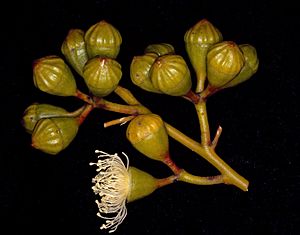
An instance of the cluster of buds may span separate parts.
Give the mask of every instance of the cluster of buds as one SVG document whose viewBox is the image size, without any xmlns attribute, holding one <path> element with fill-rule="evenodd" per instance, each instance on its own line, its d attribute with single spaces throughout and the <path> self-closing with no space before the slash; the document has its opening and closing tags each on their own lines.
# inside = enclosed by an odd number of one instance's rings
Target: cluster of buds
<svg viewBox="0 0 300 235">
<path fill-rule="evenodd" d="M 62 44 L 61 51 L 66 60 L 56 55 L 51 55 L 40 58 L 33 62 L 33 81 L 35 86 L 42 91 L 52 95 L 61 96 L 74 96 L 83 99 L 88 103 L 93 103 L 92 98 L 83 94 L 77 87 L 75 76 L 72 71 L 69 65 L 83 78 L 91 94 L 96 97 L 103 97 L 108 95 L 115 90 L 122 76 L 121 65 L 115 60 L 119 52 L 122 39 L 118 30 L 110 24 L 103 20 L 92 26 L 85 32 L 80 29 L 71 29 Z M 76 136 L 78 128 L 82 121 L 82 116 L 86 115 L 87 109 L 93 108 L 81 109 L 74 113 L 70 113 L 60 107 L 47 104 L 33 104 L 24 111 L 22 123 L 25 128 L 32 136 L 32 146 L 46 153 L 55 155 L 67 147 Z"/>
<path fill-rule="evenodd" d="M 223 41 L 223 37 L 220 31 L 207 20 L 203 19 L 196 24 L 187 31 L 184 37 L 185 44 L 188 55 L 192 65 L 196 73 L 198 81 L 196 91 L 198 93 L 202 92 L 205 87 L 205 83 L 207 78 L 210 89 L 219 90 L 221 89 L 235 86 L 249 79 L 257 71 L 259 62 L 255 47 L 249 44 L 244 44 L 238 45 L 232 41 Z"/>
<path fill-rule="evenodd" d="M 85 32 L 80 29 L 71 29 L 60 47 L 65 60 L 57 55 L 46 56 L 33 61 L 33 81 L 35 86 L 42 91 L 52 95 L 63 96 L 73 96 L 85 101 L 85 105 L 72 113 L 62 108 L 48 104 L 35 103 L 26 108 L 22 119 L 22 123 L 26 131 L 31 135 L 33 147 L 48 154 L 56 155 L 66 148 L 76 136 L 80 125 L 93 108 L 100 108 L 132 115 L 123 119 L 119 119 L 117 123 L 130 121 L 126 130 L 126 136 L 131 145 L 143 155 L 153 160 L 162 162 L 172 170 L 173 175 L 162 179 L 158 179 L 147 173 L 129 165 L 129 160 L 126 154 L 127 164 L 116 154 L 110 154 L 96 150 L 96 153 L 100 153 L 98 161 L 89 165 L 97 165 L 97 175 L 92 179 L 94 192 L 101 198 L 96 201 L 99 210 L 98 216 L 106 220 L 100 229 L 107 229 L 111 232 L 115 231 L 127 214 L 126 203 L 131 202 L 149 195 L 158 188 L 172 183 L 176 180 L 201 185 L 208 185 L 220 183 L 233 184 L 247 192 L 248 181 L 235 172 L 215 154 L 214 150 L 220 132 L 217 133 L 214 141 L 210 141 L 205 105 L 208 96 L 222 89 L 235 86 L 247 80 L 257 71 L 259 62 L 255 48 L 249 44 L 238 45 L 232 41 L 224 41 L 220 31 L 206 19 L 200 21 L 188 30 L 184 36 L 185 47 L 191 63 L 197 77 L 196 93 L 192 91 L 192 82 L 191 73 L 187 64 L 183 57 L 175 53 L 174 47 L 167 43 L 160 43 L 148 45 L 142 55 L 134 56 L 130 65 L 130 77 L 132 82 L 142 89 L 151 92 L 173 96 L 180 96 L 190 99 L 195 105 L 201 128 L 201 143 L 192 140 L 176 129 L 167 125 L 159 115 L 152 113 L 135 99 L 131 93 L 123 91 L 118 95 L 130 105 L 121 105 L 107 101 L 103 98 L 120 88 L 119 83 L 122 76 L 121 66 L 116 59 L 119 53 L 122 38 L 119 32 L 115 27 L 103 20 L 93 25 Z M 200 177 L 192 175 L 175 165 L 171 158 L 169 150 L 169 137 L 170 133 L 182 143 L 208 160 L 220 171 L 221 175 L 211 177 Z M 86 95 L 78 89 L 72 69 L 83 79 L 90 93 Z"/>
<path fill-rule="evenodd" d="M 169 44 L 165 43 L 161 43 L 157 44 L 152 44 L 147 47 L 146 48 L 143 55 L 133 57 L 130 68 L 130 73 L 131 79 L 134 84 L 147 91 L 158 93 L 161 93 L 173 96 L 184 96 L 190 91 L 192 84 L 191 76 L 190 71 L 185 61 L 182 56 L 176 54 L 173 46 Z"/>
</svg>

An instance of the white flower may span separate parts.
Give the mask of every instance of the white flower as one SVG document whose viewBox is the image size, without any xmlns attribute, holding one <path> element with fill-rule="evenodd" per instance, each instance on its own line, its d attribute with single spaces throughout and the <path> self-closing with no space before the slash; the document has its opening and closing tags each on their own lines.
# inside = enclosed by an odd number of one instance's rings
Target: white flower
<svg viewBox="0 0 300 235">
<path fill-rule="evenodd" d="M 126 158 L 127 162 L 125 166 L 121 158 L 117 154 L 111 155 L 102 151 L 96 150 L 95 153 L 100 153 L 99 158 L 97 163 L 90 163 L 90 165 L 96 165 L 98 174 L 91 181 L 95 184 L 92 188 L 95 194 L 99 195 L 101 199 L 96 201 L 99 211 L 97 214 L 100 217 L 106 220 L 104 224 L 99 229 L 110 229 L 109 232 L 113 232 L 117 229 L 118 225 L 122 223 L 127 214 L 126 204 L 126 200 L 130 190 L 130 177 L 128 171 L 129 160 L 126 154 L 122 153 Z"/>
</svg>

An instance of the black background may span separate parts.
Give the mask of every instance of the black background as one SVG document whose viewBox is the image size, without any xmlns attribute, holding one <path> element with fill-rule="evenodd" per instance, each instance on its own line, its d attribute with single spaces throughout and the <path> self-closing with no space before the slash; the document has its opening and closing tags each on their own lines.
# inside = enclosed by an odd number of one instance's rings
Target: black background
<svg viewBox="0 0 300 235">
<path fill-rule="evenodd" d="M 0 234 L 56 234 L 60 233 L 75 234 L 101 234 L 106 232 L 98 229 L 103 221 L 97 217 L 96 197 L 91 190 L 91 179 L 95 174 L 95 169 L 88 164 L 96 159 L 95 148 L 111 153 L 125 151 L 130 157 L 130 164 L 148 172 L 157 178 L 170 175 L 169 169 L 159 163 L 145 158 L 129 145 L 125 137 L 126 125 L 103 128 L 104 122 L 121 117 L 122 115 L 101 110 L 94 110 L 81 127 L 75 139 L 67 149 L 55 156 L 50 156 L 30 147 L 30 135 L 25 132 L 20 122 L 24 109 L 34 102 L 47 103 L 61 106 L 71 111 L 81 106 L 82 102 L 72 97 L 56 97 L 43 93 L 33 86 L 31 61 L 44 56 L 54 54 L 61 56 L 60 46 L 70 28 L 88 29 L 92 25 L 103 19 L 114 25 L 121 32 L 123 40 L 120 53 L 117 59 L 122 65 L 123 77 L 120 84 L 130 89 L 141 102 L 168 122 L 194 139 L 199 140 L 199 129 L 193 106 L 183 99 L 148 93 L 139 89 L 132 84 L 129 77 L 129 67 L 132 57 L 143 53 L 144 48 L 151 43 L 166 42 L 172 44 L 177 52 L 188 60 L 184 47 L 183 37 L 186 30 L 205 17 L 221 31 L 225 40 L 232 40 L 239 44 L 249 43 L 256 47 L 260 61 L 259 70 L 250 80 L 240 86 L 223 91 L 210 98 L 208 102 L 208 109 L 211 131 L 215 131 L 219 124 L 224 128 L 217 150 L 221 157 L 238 172 L 250 181 L 249 192 L 243 192 L 235 187 L 226 185 L 206 186 L 196 186 L 179 182 L 158 190 L 145 198 L 127 205 L 128 215 L 114 234 L 299 234 L 299 166 L 297 162 L 299 155 L 299 110 L 298 106 L 299 72 L 299 18 L 296 6 L 285 1 L 277 5 L 268 1 L 252 2 L 178 1 L 108 1 L 41 1 L 34 3 L 29 2 L 18 4 L 9 9 L 7 18 L 2 20 L 2 42 L 1 84 L 2 129 L 1 174 L 1 224 L 7 225 L 8 231 Z M 212 175 L 218 172 L 204 160 L 170 138 L 170 152 L 177 164 L 195 174 Z M 82 80 L 78 79 L 78 86 L 86 92 Z M 121 102 L 112 94 L 108 99 Z"/>
</svg>

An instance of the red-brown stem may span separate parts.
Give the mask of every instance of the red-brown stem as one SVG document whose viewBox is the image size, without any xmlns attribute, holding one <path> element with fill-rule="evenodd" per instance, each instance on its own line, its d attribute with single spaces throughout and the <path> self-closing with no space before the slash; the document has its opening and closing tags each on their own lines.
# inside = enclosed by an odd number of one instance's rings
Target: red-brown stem
<svg viewBox="0 0 300 235">
<path fill-rule="evenodd" d="M 190 174 L 184 170 L 182 170 L 177 180 L 180 181 L 189 183 L 199 185 L 212 185 L 224 183 L 224 176 L 222 175 L 207 176 L 205 177 L 197 176 Z"/>
<path fill-rule="evenodd" d="M 91 97 L 77 89 L 75 94 L 74 96 L 82 100 L 87 103 L 92 105 L 93 103 L 93 99 Z"/>
<path fill-rule="evenodd" d="M 104 128 L 119 124 L 122 125 L 126 123 L 136 117 L 136 115 L 132 115 L 130 116 L 124 117 L 117 119 L 109 121 L 104 123 Z"/>
<path fill-rule="evenodd" d="M 164 186 L 168 185 L 172 183 L 174 183 L 174 182 L 177 178 L 177 176 L 175 175 L 173 175 L 166 178 L 160 179 L 157 180 L 157 188 L 160 188 Z"/>
<path fill-rule="evenodd" d="M 79 125 L 81 125 L 87 117 L 89 113 L 93 110 L 94 106 L 90 104 L 87 104 L 85 107 L 85 108 L 81 114 L 77 117 L 77 122 L 78 120 Z"/>
<path fill-rule="evenodd" d="M 181 171 L 181 169 L 175 164 L 171 158 L 169 153 L 167 153 L 165 157 L 163 162 L 172 170 L 175 175 L 179 175 Z"/>
<path fill-rule="evenodd" d="M 184 95 L 184 98 L 186 98 L 191 101 L 191 102 L 195 104 L 199 102 L 200 98 L 198 94 L 194 93 L 191 89 L 187 94 Z"/>
<path fill-rule="evenodd" d="M 205 90 L 201 93 L 200 94 L 200 98 L 203 100 L 205 100 L 210 96 L 214 94 L 220 90 L 221 90 L 220 88 L 216 88 L 209 85 L 208 85 Z"/>
</svg>

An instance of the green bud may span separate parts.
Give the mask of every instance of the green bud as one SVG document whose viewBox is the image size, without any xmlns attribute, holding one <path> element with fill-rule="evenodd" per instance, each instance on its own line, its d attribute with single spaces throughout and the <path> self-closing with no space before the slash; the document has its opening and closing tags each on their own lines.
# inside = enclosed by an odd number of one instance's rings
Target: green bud
<svg viewBox="0 0 300 235">
<path fill-rule="evenodd" d="M 182 57 L 178 55 L 165 55 L 156 59 L 156 60 L 152 66 L 150 73 L 151 80 L 153 85 L 155 89 L 159 90 L 165 94 L 176 96 L 182 96 L 189 92 L 191 88 L 192 84 L 190 72 L 188 67 L 186 63 Z"/>
<path fill-rule="evenodd" d="M 231 81 L 240 71 L 244 64 L 244 57 L 242 52 L 239 48 L 238 45 L 231 41 L 226 41 L 216 44 L 209 49 L 207 56 L 207 75 L 210 86 L 217 88 L 219 88 L 223 86 L 227 83 Z"/>
<path fill-rule="evenodd" d="M 119 52 L 121 43 L 122 43 L 122 38 L 120 33 L 115 27 L 103 20 L 99 22 L 90 27 L 87 31 L 85 35 L 85 40 L 89 57 L 92 58 L 96 56 L 107 57 L 115 59 L 117 56 Z"/>
<path fill-rule="evenodd" d="M 34 85 L 40 90 L 53 95 L 64 96 L 75 96 L 77 88 L 75 80 L 73 75 L 70 69 L 64 61 L 60 57 L 56 56 L 47 56 L 42 58 L 35 60 L 33 64 L 33 77 Z"/>
<path fill-rule="evenodd" d="M 204 85 L 206 77 L 206 58 L 208 49 L 213 45 L 223 40 L 222 35 L 218 29 L 207 20 L 201 20 L 186 32 L 184 38 L 186 50 L 188 54 L 189 58 L 194 69 L 195 70 L 198 81 L 197 85 L 196 92 L 200 92 L 204 89 Z"/>
<path fill-rule="evenodd" d="M 68 112 L 64 109 L 63 108 L 48 104 L 41 104 L 35 103 L 29 106 L 28 106 L 24 112 L 22 119 L 22 124 L 28 133 L 32 133 L 37 122 L 41 119 L 45 118 L 58 117 L 62 115 L 66 115 Z"/>
<path fill-rule="evenodd" d="M 165 158 L 169 151 L 168 135 L 162 120 L 158 115 L 154 114 L 147 114 L 143 115 L 139 115 L 132 120 L 129 124 L 126 131 L 126 136 L 127 138 L 133 146 L 135 148 L 140 152 L 146 156 L 152 159 L 160 161 L 164 161 Z"/>
<path fill-rule="evenodd" d="M 154 88 L 152 82 L 150 78 L 150 70 L 152 65 L 158 56 L 156 54 L 152 53 L 147 53 L 147 54 L 140 56 L 135 56 L 132 61 L 130 67 L 130 76 L 133 83 L 139 87 L 147 91 L 158 93 L 162 93 L 162 92 Z"/>
<path fill-rule="evenodd" d="M 42 119 L 38 121 L 36 125 L 32 134 L 32 146 L 37 149 L 49 154 L 55 155 L 66 148 L 70 144 L 77 134 L 79 125 L 78 121 L 74 118 L 45 118 L 47 119 Z"/>
<path fill-rule="evenodd" d="M 151 194 L 153 192 L 158 188 L 158 180 L 151 175 L 145 172 L 134 167 L 129 167 L 128 174 L 129 172 L 130 184 L 130 189 L 127 198 L 127 202 L 131 202 L 135 200 L 140 199 Z"/>
<path fill-rule="evenodd" d="M 225 88 L 232 87 L 237 85 L 248 80 L 251 76 L 257 72 L 259 64 L 259 58 L 258 60 L 256 49 L 252 46 L 248 44 L 241 44 L 243 45 L 239 45 L 239 47 L 243 53 L 245 61 L 245 63 L 238 75 L 232 80 L 223 87 Z"/>
<path fill-rule="evenodd" d="M 82 30 L 78 29 L 71 29 L 68 33 L 68 34 L 63 43 L 61 47 L 61 50 L 66 59 L 72 66 L 76 71 L 76 72 L 82 76 L 83 76 L 82 70 L 83 71 L 84 64 L 88 61 L 88 57 L 85 43 L 84 38 L 84 33 Z"/>
<path fill-rule="evenodd" d="M 108 95 L 115 90 L 122 76 L 121 65 L 116 61 L 110 58 L 94 57 L 88 61 L 84 68 L 83 73 L 85 82 L 89 89 L 94 95 L 99 97 L 103 97 Z"/>
<path fill-rule="evenodd" d="M 168 54 L 175 54 L 175 52 L 174 48 L 171 44 L 165 43 L 160 43 L 156 44 L 152 44 L 147 46 L 144 52 L 147 53 L 154 53 L 159 56 L 165 55 Z"/>
</svg>

